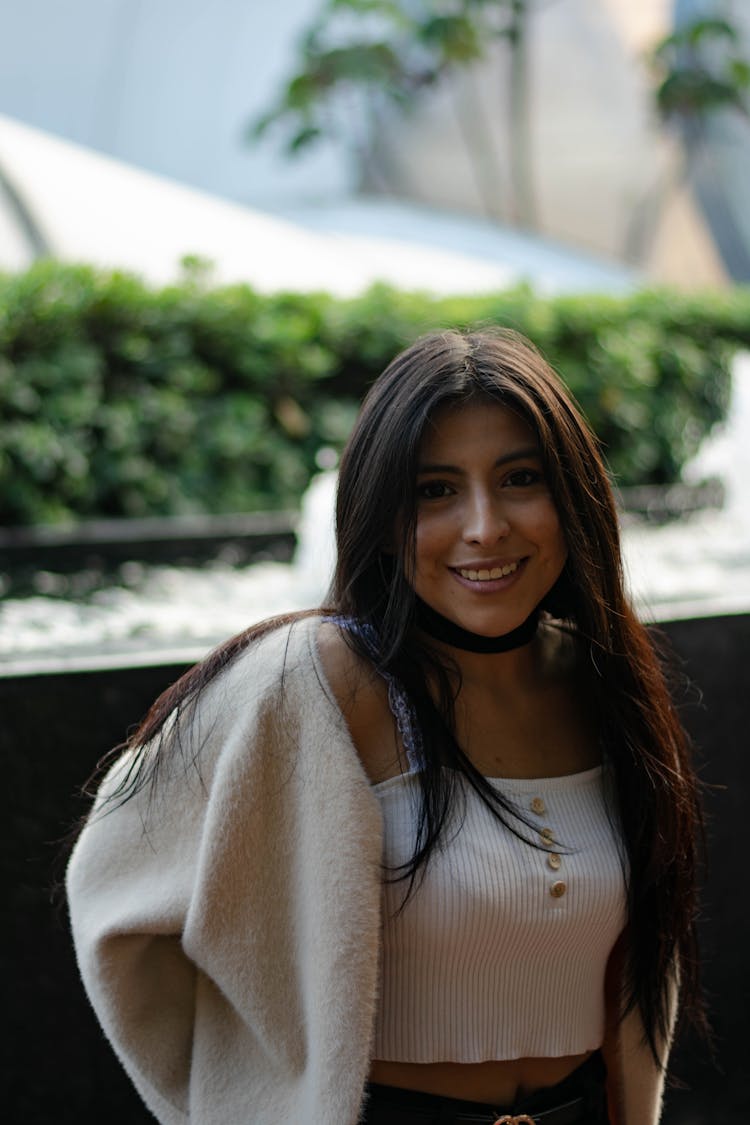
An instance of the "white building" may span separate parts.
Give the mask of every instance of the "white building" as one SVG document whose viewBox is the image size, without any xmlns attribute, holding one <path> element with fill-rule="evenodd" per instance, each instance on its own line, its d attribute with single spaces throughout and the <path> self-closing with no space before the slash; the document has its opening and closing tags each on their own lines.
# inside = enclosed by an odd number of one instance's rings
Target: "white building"
<svg viewBox="0 0 750 1125">
<path fill-rule="evenodd" d="M 350 153 L 328 142 L 290 163 L 271 142 L 251 148 L 242 140 L 248 121 L 267 106 L 294 64 L 296 41 L 319 7 L 319 0 L 217 0 L 209 5 L 196 0 L 11 0 L 0 7 L 0 113 L 225 199 L 283 213 L 326 203 L 331 226 L 330 203 L 348 199 L 358 186 L 358 168 Z M 656 128 L 643 53 L 670 26 L 673 0 L 561 0 L 533 8 L 529 26 L 530 134 L 541 233 L 554 240 L 622 262 L 632 216 L 669 172 L 676 155 Z M 487 161 L 496 169 L 498 212 L 502 214 L 507 148 L 502 87 L 504 61 L 501 47 L 485 66 L 437 89 L 408 119 L 389 122 L 387 138 L 380 138 L 386 188 L 398 199 L 465 214 L 478 214 L 484 205 L 477 192 L 477 176 L 457 117 L 469 115 L 486 142 Z M 709 234 L 688 192 L 675 193 L 642 262 L 652 279 L 695 284 L 721 282 L 725 276 Z M 372 211 L 357 218 L 348 207 L 350 233 L 374 233 Z M 0 168 L 14 176 L 0 145 Z"/>
</svg>

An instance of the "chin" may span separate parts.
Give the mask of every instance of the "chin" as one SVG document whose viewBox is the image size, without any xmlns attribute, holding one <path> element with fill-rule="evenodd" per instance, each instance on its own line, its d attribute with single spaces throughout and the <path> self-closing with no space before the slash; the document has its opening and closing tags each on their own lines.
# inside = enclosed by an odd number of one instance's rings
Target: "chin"
<svg viewBox="0 0 750 1125">
<path fill-rule="evenodd" d="M 503 636 L 512 632 L 524 623 L 534 611 L 535 606 L 520 611 L 511 615 L 491 616 L 486 614 L 468 615 L 461 615 L 454 612 L 446 612 L 438 607 L 433 607 L 454 624 L 467 631 L 483 637 L 491 638 Z"/>
</svg>

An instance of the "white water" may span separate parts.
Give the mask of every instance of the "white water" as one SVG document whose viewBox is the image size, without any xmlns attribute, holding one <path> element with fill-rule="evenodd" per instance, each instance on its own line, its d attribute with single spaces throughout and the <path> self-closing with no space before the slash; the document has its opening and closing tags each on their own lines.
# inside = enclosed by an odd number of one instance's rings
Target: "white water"
<svg viewBox="0 0 750 1125">
<path fill-rule="evenodd" d="M 125 586 L 102 590 L 83 602 L 42 596 L 7 600 L 0 609 L 0 666 L 42 671 L 68 665 L 93 665 L 154 662 L 197 659 L 216 643 L 253 622 L 273 614 L 321 603 L 333 564 L 333 499 L 336 475 L 329 470 L 315 477 L 303 500 L 299 548 L 292 564 L 263 563 L 237 570 L 221 562 L 198 569 L 127 564 L 121 569 Z M 724 510 L 699 513 L 662 528 L 626 520 L 623 533 L 626 574 L 631 593 L 644 619 L 656 620 L 750 611 L 750 356 L 742 356 L 735 365 L 733 399 L 728 421 L 722 432 L 707 443 L 685 477 L 697 481 L 713 474 L 722 477 L 728 498 Z M 55 576 L 39 575 L 39 588 L 54 588 Z"/>
<path fill-rule="evenodd" d="M 148 566 L 132 561 L 119 569 L 123 584 L 100 590 L 83 601 L 40 595 L 6 600 L 0 607 L 0 666 L 43 671 L 67 665 L 119 663 L 124 654 L 128 662 L 147 663 L 200 658 L 210 647 L 252 623 L 274 614 L 319 605 L 325 595 L 334 561 L 333 502 L 337 474 L 329 470 L 315 476 L 303 498 L 299 529 L 299 545 L 291 564 L 266 562 L 237 569 L 222 561 L 200 567 Z M 54 593 L 57 576 L 44 573 L 37 575 L 37 588 Z"/>
<path fill-rule="evenodd" d="M 631 591 L 644 616 L 649 619 L 665 619 L 728 612 L 750 612 L 750 355 L 744 353 L 735 360 L 732 375 L 732 399 L 726 425 L 709 439 L 683 474 L 687 482 L 697 483 L 712 476 L 722 479 L 726 498 L 723 510 L 702 512 L 661 528 L 633 525 L 625 527 L 623 536 L 626 571 Z"/>
</svg>

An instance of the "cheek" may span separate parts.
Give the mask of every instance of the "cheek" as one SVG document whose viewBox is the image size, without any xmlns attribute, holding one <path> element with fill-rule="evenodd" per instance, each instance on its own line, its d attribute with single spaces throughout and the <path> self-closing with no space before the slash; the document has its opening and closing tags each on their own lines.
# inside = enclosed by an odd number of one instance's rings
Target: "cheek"
<svg viewBox="0 0 750 1125">
<path fill-rule="evenodd" d="M 567 560 L 568 554 L 567 543 L 561 526 L 557 520 L 555 533 L 551 553 L 558 573 L 561 572 Z"/>
<path fill-rule="evenodd" d="M 415 540 L 415 564 L 417 571 L 423 570 L 425 566 L 429 564 L 429 560 L 435 549 L 435 538 L 430 529 L 429 522 L 420 521 L 417 526 Z"/>
<path fill-rule="evenodd" d="M 568 556 L 568 551 L 566 542 L 561 530 L 556 547 L 555 558 L 555 565 L 556 577 L 559 577 L 566 563 Z"/>
<path fill-rule="evenodd" d="M 438 547 L 441 539 L 441 521 L 432 517 L 428 514 L 418 516 L 415 532 L 415 545 L 418 562 L 421 553 L 429 554 Z"/>
<path fill-rule="evenodd" d="M 430 519 L 418 514 L 414 531 L 414 553 L 411 566 L 406 566 L 406 578 L 412 585 L 422 575 L 429 564 L 430 555 L 434 553 L 434 537 Z"/>
<path fill-rule="evenodd" d="M 542 546 L 544 555 L 561 568 L 567 558 L 568 550 L 563 528 L 556 509 L 549 500 L 536 513 L 536 528 L 535 533 L 537 540 Z"/>
</svg>

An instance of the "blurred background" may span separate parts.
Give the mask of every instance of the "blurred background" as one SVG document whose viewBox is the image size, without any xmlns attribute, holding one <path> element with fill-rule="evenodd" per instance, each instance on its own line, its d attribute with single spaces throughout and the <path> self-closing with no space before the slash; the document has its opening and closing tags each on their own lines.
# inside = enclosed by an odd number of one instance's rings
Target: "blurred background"
<svg viewBox="0 0 750 1125">
<path fill-rule="evenodd" d="M 0 10 L 0 686 L 3 748 L 10 772 L 5 860 L 13 892 L 9 973 L 14 1049 L 9 1101 L 13 1121 L 145 1120 L 80 995 L 61 908 L 51 903 L 65 829 L 87 807 L 78 790 L 102 752 L 122 738 L 161 688 L 219 640 L 269 613 L 320 602 L 331 563 L 331 512 L 337 458 L 366 387 L 396 351 L 422 332 L 438 326 L 501 323 L 527 333 L 563 374 L 603 442 L 620 502 L 628 582 L 644 619 L 666 631 L 679 658 L 676 691 L 708 787 L 709 861 L 703 930 L 714 1053 L 688 1035 L 674 1061 L 682 1082 L 667 1097 L 667 1125 L 750 1121 L 744 1013 L 750 994 L 744 951 L 750 932 L 735 834 L 746 793 L 750 641 L 750 269 L 750 8 L 739 0 L 287 0 L 282 4 L 184 0 L 9 0 Z"/>
<path fill-rule="evenodd" d="M 746 279 L 750 232 L 742 195 L 748 161 L 745 120 L 747 5 L 720 0 L 488 0 L 472 3 L 293 0 L 274 6 L 219 0 L 209 10 L 197 0 L 78 0 L 64 7 L 42 0 L 4 5 L 0 46 L 0 109 L 16 122 L 237 204 L 302 218 L 313 227 L 382 234 L 398 230 L 396 203 L 424 212 L 490 220 L 567 244 L 572 265 L 576 253 L 607 256 L 616 276 L 633 266 L 649 280 L 693 288 Z M 77 207 L 88 195 L 85 180 L 98 166 L 87 165 L 75 192 L 77 152 L 64 153 L 70 167 L 64 183 L 26 182 L 26 161 L 63 159 L 42 137 L 3 137 L 3 173 L 14 182 L 55 252 L 68 251 L 68 227 L 83 226 Z M 24 266 L 33 252 L 21 231 L 5 237 L 1 258 L 6 266 Z M 203 234 L 181 230 L 182 252 L 196 252 Z M 144 250 L 155 233 L 141 212 Z M 260 124 L 268 144 L 246 144 Z M 166 183 L 150 180 L 154 207 Z M 106 240 L 98 254 L 108 265 Z"/>
</svg>

